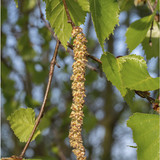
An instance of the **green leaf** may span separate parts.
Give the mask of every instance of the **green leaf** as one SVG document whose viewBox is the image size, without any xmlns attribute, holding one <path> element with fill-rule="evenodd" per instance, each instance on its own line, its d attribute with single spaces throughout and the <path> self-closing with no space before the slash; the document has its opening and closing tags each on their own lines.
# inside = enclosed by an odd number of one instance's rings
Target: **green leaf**
<svg viewBox="0 0 160 160">
<path fill-rule="evenodd" d="M 128 88 L 132 90 L 147 91 L 155 90 L 159 88 L 159 77 L 155 78 L 152 78 L 149 74 L 147 70 L 147 67 L 146 62 L 143 57 L 135 55 L 127 55 L 129 56 L 124 56 L 123 59 L 125 59 L 125 62 L 123 63 L 121 72 L 122 80 L 124 84 L 125 88 Z"/>
<path fill-rule="evenodd" d="M 142 98 L 138 99 L 135 99 L 135 91 L 127 89 L 127 92 L 125 96 L 124 95 L 124 99 L 129 106 L 132 112 L 132 113 L 139 112 L 148 113 L 150 109 L 148 106 L 147 102 L 143 99 Z"/>
<path fill-rule="evenodd" d="M 133 98 L 135 97 L 135 92 L 131 90 L 127 89 L 127 92 L 125 96 L 124 95 L 124 99 L 128 105 L 129 105 L 131 109 L 133 108 L 134 104 Z"/>
<path fill-rule="evenodd" d="M 131 116 L 127 123 L 128 127 L 129 127 L 132 129 L 133 133 L 133 138 L 134 140 L 137 145 L 137 154 L 138 160 L 158 160 L 159 158 L 159 153 L 160 139 L 159 126 L 160 128 L 159 121 L 160 117 L 159 115 L 147 114 L 140 113 L 136 113 Z"/>
<path fill-rule="evenodd" d="M 106 53 L 104 53 L 101 58 L 102 64 L 102 68 L 105 73 L 108 80 L 112 82 L 112 84 L 116 86 L 119 90 L 121 92 L 122 96 L 126 96 L 125 95 L 127 91 L 125 87 L 124 86 L 124 85 L 120 71 L 122 66 L 121 63 L 120 58 L 115 58 L 114 55 L 108 52 Z"/>
<path fill-rule="evenodd" d="M 132 0 L 118 0 L 118 2 L 120 9 L 121 13 L 123 11 L 127 11 L 131 9 L 134 5 L 134 1 Z"/>
<path fill-rule="evenodd" d="M 84 11 L 89 12 L 90 10 L 89 1 L 87 0 L 77 0 L 77 1 Z"/>
<path fill-rule="evenodd" d="M 68 22 L 67 17 L 64 6 L 62 0 L 53 0 L 55 1 L 49 0 L 45 0 L 46 4 L 46 14 L 47 18 L 49 21 L 51 25 L 54 29 L 54 31 L 64 47 L 67 49 L 67 42 L 71 36 L 72 27 L 71 26 Z M 72 1 L 66 0 L 66 3 L 71 17 L 74 23 L 79 26 L 80 24 L 84 23 L 86 14 L 87 12 L 82 9 L 82 5 L 86 4 L 80 3 L 80 4 L 76 1 Z M 84 6 L 83 7 L 84 9 Z"/>
<path fill-rule="evenodd" d="M 147 32 L 151 26 L 152 21 L 154 17 L 154 14 L 152 14 L 152 15 L 144 17 L 145 18 L 141 18 L 141 19 L 134 22 L 130 25 L 126 33 L 126 42 L 128 47 L 131 53 L 132 51 L 132 50 L 136 48 L 144 39 L 147 33 Z"/>
<path fill-rule="evenodd" d="M 12 129 L 17 137 L 19 138 L 20 142 L 27 142 L 28 139 L 33 129 L 35 122 L 35 114 L 34 110 L 30 108 L 24 109 L 25 108 L 21 108 L 17 110 L 8 117 L 7 120 L 8 120 L 10 124 Z M 41 131 L 37 130 L 34 135 L 32 139 L 33 140 L 41 133 L 39 132 Z"/>
<path fill-rule="evenodd" d="M 158 57 L 159 55 L 159 45 L 160 31 L 158 27 L 158 26 L 154 20 L 154 23 L 152 33 L 151 39 L 152 43 L 152 45 L 149 44 L 150 36 L 150 31 L 149 29 L 145 38 L 142 43 L 142 45 L 146 55 L 146 57 L 148 60 L 152 58 L 153 57 Z"/>
<path fill-rule="evenodd" d="M 160 50 L 159 45 L 159 38 L 152 38 L 152 46 L 149 45 L 149 37 L 147 37 L 143 40 L 142 45 L 146 55 L 146 58 L 149 60 L 154 57 L 158 57 L 159 55 L 159 48 Z"/>
<path fill-rule="evenodd" d="M 114 85 L 118 88 L 124 98 L 125 94 L 126 96 L 127 89 L 134 90 L 144 91 L 155 90 L 159 88 L 159 82 L 158 84 L 159 78 L 152 78 L 149 74 L 147 70 L 147 66 L 145 61 L 144 61 L 143 57 L 135 55 L 131 55 L 123 56 L 119 58 L 115 58 L 111 53 L 107 52 L 108 53 L 104 53 L 101 58 L 102 64 L 102 68 L 105 73 L 108 80 L 111 81 L 113 85 Z M 125 97 L 128 99 L 130 97 Z"/>
<path fill-rule="evenodd" d="M 89 0 L 90 4 L 90 9 L 93 22 L 98 39 L 100 44 L 103 50 L 104 48 L 104 40 L 109 37 L 110 34 L 113 33 L 114 28 L 116 24 L 118 24 L 119 21 L 118 16 L 119 11 L 118 4 L 115 0 Z"/>
</svg>

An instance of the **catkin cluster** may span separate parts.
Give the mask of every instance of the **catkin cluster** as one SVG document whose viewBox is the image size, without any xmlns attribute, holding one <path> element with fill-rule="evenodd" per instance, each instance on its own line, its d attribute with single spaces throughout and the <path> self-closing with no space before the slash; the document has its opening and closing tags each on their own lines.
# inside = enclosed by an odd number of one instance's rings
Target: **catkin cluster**
<svg viewBox="0 0 160 160">
<path fill-rule="evenodd" d="M 73 69 L 73 73 L 71 77 L 72 83 L 72 90 L 73 102 L 71 107 L 71 111 L 72 110 L 70 115 L 71 121 L 70 130 L 69 134 L 70 144 L 73 148 L 73 153 L 76 155 L 77 159 L 78 160 L 86 160 L 85 153 L 85 149 L 83 145 L 83 142 L 81 134 L 82 129 L 83 119 L 84 114 L 83 113 L 84 97 L 86 96 L 85 93 L 85 88 L 84 84 L 85 80 L 85 69 L 87 61 L 87 49 L 86 45 L 87 41 L 84 34 L 83 33 L 81 28 L 79 27 L 74 27 L 72 31 L 72 35 L 74 39 L 73 44 L 74 58 L 75 62 L 74 62 L 72 67 Z"/>
</svg>

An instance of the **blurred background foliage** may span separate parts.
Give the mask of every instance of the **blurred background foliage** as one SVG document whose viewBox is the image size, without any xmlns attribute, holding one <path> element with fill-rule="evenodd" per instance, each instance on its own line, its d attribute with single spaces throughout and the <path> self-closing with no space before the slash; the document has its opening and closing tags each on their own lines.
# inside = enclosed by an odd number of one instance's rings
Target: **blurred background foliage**
<svg viewBox="0 0 160 160">
<path fill-rule="evenodd" d="M 20 143 L 11 130 L 7 121 L 7 117 L 17 109 L 29 107 L 33 108 L 38 116 L 43 98 L 48 78 L 49 68 L 51 58 L 54 52 L 56 41 L 51 35 L 40 17 L 40 12 L 36 0 L 19 1 L 7 0 L 1 0 L 1 52 L 1 70 L 2 82 L 1 101 L 2 123 L 1 127 L 2 157 L 8 157 L 12 155 L 19 155 L 23 149 L 24 143 Z M 98 73 L 88 68 L 86 69 L 86 92 L 87 96 L 84 111 L 85 115 L 84 119 L 83 134 L 84 143 L 88 160 L 136 160 L 136 148 L 128 147 L 137 145 L 132 141 L 132 130 L 126 126 L 126 121 L 133 112 L 141 112 L 145 113 L 152 112 L 151 105 L 144 99 L 137 96 L 134 100 L 134 105 L 129 108 L 121 96 L 119 92 L 105 77 L 101 70 L 101 65 L 90 59 L 88 64 L 98 69 Z M 45 113 L 38 128 L 43 132 L 30 145 L 25 155 L 27 158 L 41 158 L 47 160 L 71 159 L 74 160 L 75 158 L 69 145 L 68 136 L 70 121 L 69 117 L 72 98 L 71 91 L 71 84 L 70 77 L 72 73 L 72 69 L 73 57 L 61 46 L 59 50 L 57 62 L 60 66 L 55 68 L 51 89 L 47 102 Z M 135 6 L 133 0 L 128 1 L 124 0 L 119 0 L 120 10 L 120 25 L 115 27 L 114 35 L 110 36 L 109 40 L 106 40 L 105 49 L 117 56 L 121 56 L 129 54 L 125 41 L 125 35 L 128 25 L 134 21 L 150 14 L 151 13 L 146 4 Z M 85 23 L 82 27 L 88 40 L 88 50 L 91 55 L 100 58 L 102 54 L 102 51 L 96 37 L 90 14 L 87 14 Z M 148 67 L 151 76 L 158 77 L 158 58 L 153 58 L 147 61 Z M 139 45 L 132 53 L 145 57 L 142 45 Z M 42 13 L 45 15 L 45 3 L 41 2 Z M 151 92 L 151 94 L 155 99 L 157 92 Z M 18 8 L 15 7 L 17 2 Z"/>
</svg>

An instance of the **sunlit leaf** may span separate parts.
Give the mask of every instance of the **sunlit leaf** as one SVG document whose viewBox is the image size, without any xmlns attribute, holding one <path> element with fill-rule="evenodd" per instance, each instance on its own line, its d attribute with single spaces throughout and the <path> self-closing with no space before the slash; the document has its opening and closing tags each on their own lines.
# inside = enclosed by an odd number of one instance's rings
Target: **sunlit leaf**
<svg viewBox="0 0 160 160">
<path fill-rule="evenodd" d="M 77 0 L 79 4 L 82 8 L 84 11 L 89 12 L 90 10 L 89 1 L 87 0 Z"/>
<path fill-rule="evenodd" d="M 135 55 L 127 55 L 129 56 L 124 56 L 125 61 L 126 60 L 124 64 L 123 62 L 121 73 L 123 81 L 125 87 L 131 89 L 131 90 L 148 91 L 155 90 L 159 88 L 159 77 L 155 78 L 152 78 L 149 74 L 147 70 L 147 66 L 145 61 L 143 57 Z"/>
<path fill-rule="evenodd" d="M 126 96 L 127 89 L 134 90 L 144 91 L 155 90 L 159 88 L 159 77 L 155 78 L 152 78 L 149 74 L 147 70 L 147 66 L 145 61 L 143 57 L 135 55 L 130 55 L 124 56 L 117 58 L 114 57 L 111 53 L 107 52 L 108 53 L 104 53 L 101 58 L 102 62 L 102 66 L 103 70 L 105 73 L 108 80 L 112 82 L 112 84 L 116 86 L 119 90 L 124 98 L 125 94 Z"/>
<path fill-rule="evenodd" d="M 154 14 L 152 14 L 152 15 L 144 17 L 145 18 L 141 18 L 141 19 L 134 22 L 130 25 L 126 33 L 126 42 L 128 47 L 131 53 L 132 51 L 132 50 L 136 48 L 144 39 L 147 33 L 147 32 L 151 26 L 152 21 L 154 16 Z"/>
<path fill-rule="evenodd" d="M 64 47 L 67 48 L 67 42 L 71 36 L 71 33 L 72 29 L 71 24 L 68 23 L 67 17 L 63 3 L 63 1 L 61 0 L 53 0 L 55 1 L 49 0 L 45 0 L 46 4 L 46 14 L 47 18 L 49 21 L 51 25 L 54 29 L 54 31 Z M 80 4 L 76 1 L 72 1 L 66 0 L 66 3 L 71 17 L 74 23 L 79 26 L 79 25 L 84 23 L 86 14 L 87 12 L 82 9 L 82 7 L 83 3 L 82 2 L 80 7 Z M 84 4 L 85 6 L 85 3 Z"/>
<path fill-rule="evenodd" d="M 109 37 L 110 34 L 113 33 L 114 28 L 116 24 L 118 24 L 119 21 L 118 16 L 119 11 L 118 4 L 115 0 L 89 0 L 90 4 L 90 9 L 93 22 L 98 39 L 100 44 L 103 50 L 104 46 L 104 40 Z"/>
<path fill-rule="evenodd" d="M 21 142 L 27 142 L 28 139 L 33 129 L 35 122 L 35 114 L 34 110 L 30 108 L 24 109 L 25 108 L 20 108 L 10 115 L 7 119 L 8 120 L 10 124 L 12 129 L 17 137 L 18 137 Z M 34 135 L 32 139 L 33 140 L 41 133 L 39 132 L 41 131 L 37 130 Z"/>
<path fill-rule="evenodd" d="M 132 129 L 133 133 L 133 138 L 135 142 L 137 145 L 137 156 L 138 160 L 157 160 L 159 159 L 159 155 L 160 137 L 160 132 L 159 127 L 160 129 L 160 125 L 159 121 L 160 117 L 159 115 L 147 114 L 140 113 L 136 113 L 131 116 L 127 123 L 128 127 L 129 127 Z"/>
</svg>

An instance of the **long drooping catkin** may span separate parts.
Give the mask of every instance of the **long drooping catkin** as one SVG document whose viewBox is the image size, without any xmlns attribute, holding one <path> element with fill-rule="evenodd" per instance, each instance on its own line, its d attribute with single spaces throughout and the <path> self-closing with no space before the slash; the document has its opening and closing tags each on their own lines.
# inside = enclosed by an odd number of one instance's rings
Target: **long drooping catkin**
<svg viewBox="0 0 160 160">
<path fill-rule="evenodd" d="M 83 119 L 84 114 L 83 113 L 84 97 L 86 96 L 85 93 L 85 88 L 84 84 L 85 80 L 85 69 L 87 61 L 87 50 L 86 43 L 87 41 L 80 27 L 74 27 L 72 31 L 72 36 L 75 38 L 73 42 L 74 59 L 75 61 L 73 64 L 72 69 L 73 67 L 73 73 L 71 77 L 71 80 L 73 80 L 72 85 L 72 90 L 73 102 L 71 107 L 71 111 L 72 110 L 70 115 L 71 121 L 70 131 L 69 134 L 70 144 L 73 148 L 73 153 L 76 155 L 77 159 L 78 160 L 86 160 L 85 153 L 85 149 L 83 145 L 83 142 L 81 134 L 82 129 Z"/>
</svg>

